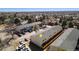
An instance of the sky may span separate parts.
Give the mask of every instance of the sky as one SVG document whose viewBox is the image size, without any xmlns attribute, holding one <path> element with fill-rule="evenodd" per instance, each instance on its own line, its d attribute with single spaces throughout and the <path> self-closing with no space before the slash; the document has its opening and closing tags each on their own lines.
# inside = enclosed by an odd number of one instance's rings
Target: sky
<svg viewBox="0 0 79 59">
<path fill-rule="evenodd" d="M 0 12 L 29 12 L 42 11 L 79 11 L 79 8 L 0 8 Z"/>
</svg>

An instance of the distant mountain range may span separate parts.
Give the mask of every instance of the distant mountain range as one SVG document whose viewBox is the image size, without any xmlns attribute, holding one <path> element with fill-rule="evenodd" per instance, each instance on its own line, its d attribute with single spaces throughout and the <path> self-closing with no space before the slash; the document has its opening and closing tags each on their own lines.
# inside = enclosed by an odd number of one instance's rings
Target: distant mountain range
<svg viewBox="0 0 79 59">
<path fill-rule="evenodd" d="M 69 14 L 79 14 L 79 11 L 48 11 L 40 12 L 42 11 L 36 12 L 38 11 L 34 12 L 0 12 L 0 15 L 4 14 L 2 15 L 6 14 L 4 15 L 12 15 L 16 13 L 16 14 L 21 15 L 32 14 L 32 15 L 45 14 L 54 14 L 58 15 Z"/>
</svg>

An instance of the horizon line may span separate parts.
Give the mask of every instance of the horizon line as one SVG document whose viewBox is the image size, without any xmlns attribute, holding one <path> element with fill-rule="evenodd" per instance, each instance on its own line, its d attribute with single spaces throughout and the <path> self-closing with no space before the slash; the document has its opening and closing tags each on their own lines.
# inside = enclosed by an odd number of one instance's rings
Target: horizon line
<svg viewBox="0 0 79 59">
<path fill-rule="evenodd" d="M 79 8 L 0 8 L 0 12 L 42 12 L 46 11 L 48 12 L 51 11 L 49 12 L 53 11 L 51 12 L 56 11 L 79 11 Z"/>
</svg>

